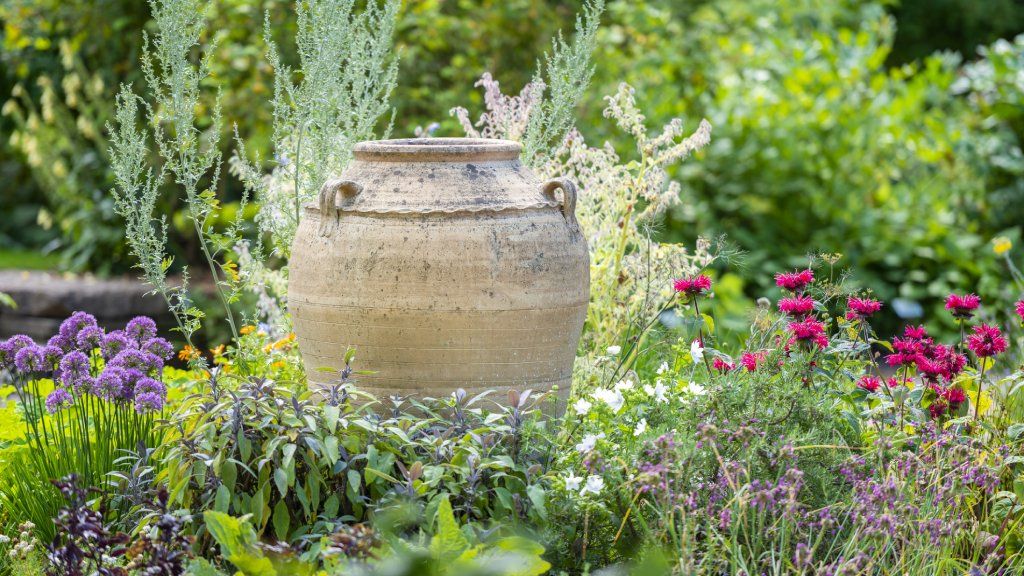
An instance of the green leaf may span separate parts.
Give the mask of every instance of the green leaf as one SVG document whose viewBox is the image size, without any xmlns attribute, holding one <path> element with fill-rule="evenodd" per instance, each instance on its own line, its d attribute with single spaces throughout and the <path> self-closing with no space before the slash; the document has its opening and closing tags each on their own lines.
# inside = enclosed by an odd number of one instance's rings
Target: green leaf
<svg viewBox="0 0 1024 576">
<path fill-rule="evenodd" d="M 277 576 L 277 572 L 269 559 L 265 557 L 257 545 L 257 535 L 247 520 L 243 518 L 235 518 L 223 513 L 207 510 L 204 514 L 204 522 L 211 535 L 221 547 L 221 554 L 239 570 L 244 576 Z"/>
<path fill-rule="evenodd" d="M 433 557 L 442 562 L 446 562 L 458 557 L 461 553 L 469 547 L 469 543 L 462 533 L 456 520 L 447 494 L 441 497 L 438 509 L 436 530 L 430 545 L 430 551 Z"/>
<path fill-rule="evenodd" d="M 281 468 L 276 468 L 274 471 L 274 481 L 282 498 L 286 497 L 288 490 L 288 475 L 285 469 Z"/>
<path fill-rule="evenodd" d="M 222 512 L 228 512 L 231 500 L 231 491 L 222 483 L 217 490 L 213 508 L 215 511 Z"/>
<path fill-rule="evenodd" d="M 324 444 L 325 456 L 330 464 L 333 465 L 337 460 L 339 455 L 338 438 L 332 435 L 326 437 L 324 440 Z"/>
<path fill-rule="evenodd" d="M 283 499 L 278 501 L 274 509 L 272 516 L 272 521 L 274 528 L 275 534 L 279 540 L 288 541 L 288 533 L 290 525 L 290 512 Z"/>
<path fill-rule="evenodd" d="M 372 468 L 367 467 L 365 470 L 365 475 L 367 479 L 367 485 L 372 484 L 372 480 L 376 478 L 381 478 L 397 484 L 399 480 L 385 473 Z"/>
<path fill-rule="evenodd" d="M 220 473 L 222 485 L 227 487 L 227 489 L 233 491 L 235 488 L 237 476 L 237 467 L 234 462 L 229 460 L 222 464 Z"/>
<path fill-rule="evenodd" d="M 323 407 L 323 416 L 325 425 L 331 434 L 335 433 L 340 414 L 340 407 L 328 405 Z"/>
</svg>

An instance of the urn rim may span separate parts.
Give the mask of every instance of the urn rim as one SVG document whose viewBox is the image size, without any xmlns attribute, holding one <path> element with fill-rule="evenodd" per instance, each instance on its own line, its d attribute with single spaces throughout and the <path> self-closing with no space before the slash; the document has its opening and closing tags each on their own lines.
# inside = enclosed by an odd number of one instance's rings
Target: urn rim
<svg viewBox="0 0 1024 576">
<path fill-rule="evenodd" d="M 505 161 L 518 159 L 522 148 L 518 142 L 509 140 L 474 138 L 410 138 L 366 141 L 356 144 L 353 149 L 354 159 L 362 161 L 428 162 L 477 161 Z"/>
</svg>

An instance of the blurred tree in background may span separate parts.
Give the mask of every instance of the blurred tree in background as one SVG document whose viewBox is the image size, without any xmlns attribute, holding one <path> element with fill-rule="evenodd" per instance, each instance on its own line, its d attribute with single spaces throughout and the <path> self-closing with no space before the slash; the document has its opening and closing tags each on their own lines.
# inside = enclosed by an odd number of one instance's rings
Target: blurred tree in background
<svg viewBox="0 0 1024 576">
<path fill-rule="evenodd" d="M 982 54 L 995 68 L 988 85 L 957 81 L 967 73 L 960 60 L 978 60 L 977 46 L 1024 31 L 1024 7 L 1012 0 L 972 1 L 738 0 L 610 0 L 599 39 L 595 82 L 579 111 L 579 128 L 591 143 L 609 136 L 602 98 L 624 80 L 632 84 L 652 126 L 674 117 L 709 118 L 715 127 L 711 147 L 675 177 L 684 183 L 684 207 L 672 214 L 661 234 L 690 240 L 700 234 L 724 233 L 748 252 L 749 278 L 801 264 L 810 249 L 842 253 L 881 298 L 923 302 L 954 287 L 971 288 L 982 267 L 997 265 L 987 246 L 992 236 L 1019 227 L 1022 186 L 1020 87 L 1015 79 L 1024 62 Z M 0 123 L 5 220 L 0 221 L 0 250 L 17 246 L 58 252 L 66 269 L 113 273 L 128 271 L 122 230 L 110 207 L 104 123 L 109 119 L 113 93 L 121 82 L 139 82 L 138 55 L 149 17 L 146 3 L 123 0 L 9 0 L 0 6 L 3 28 L 0 87 L 9 94 Z M 581 0 L 409 0 L 404 5 L 397 36 L 402 68 L 394 97 L 396 138 L 437 122 L 436 135 L 460 133 L 449 109 L 465 105 L 473 116 L 483 108 L 475 81 L 489 70 L 508 93 L 517 91 L 532 78 L 537 60 L 559 29 L 570 31 Z M 252 150 L 266 149 L 272 123 L 269 102 L 272 80 L 262 37 L 265 13 L 275 38 L 288 39 L 295 31 L 291 3 L 283 0 L 218 0 L 211 16 L 211 41 L 218 43 L 210 81 L 221 88 L 225 132 L 236 129 Z M 225 172 L 215 186 L 226 201 L 239 197 L 241 184 Z M 195 248 L 179 233 L 172 250 L 188 258 Z M 736 293 L 761 294 L 766 286 L 735 286 Z M 223 133 L 221 141 L 229 154 L 233 139 Z"/>
</svg>

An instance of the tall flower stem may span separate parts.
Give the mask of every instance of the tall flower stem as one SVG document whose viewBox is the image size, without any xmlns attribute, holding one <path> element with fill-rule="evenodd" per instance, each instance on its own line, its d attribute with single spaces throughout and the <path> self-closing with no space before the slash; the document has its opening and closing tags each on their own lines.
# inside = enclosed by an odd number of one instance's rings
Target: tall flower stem
<svg viewBox="0 0 1024 576">
<path fill-rule="evenodd" d="M 978 387 L 975 404 L 974 417 L 975 421 L 979 419 L 980 409 L 980 403 L 986 368 L 986 362 L 984 357 L 978 359 L 981 365 L 978 383 Z"/>
</svg>

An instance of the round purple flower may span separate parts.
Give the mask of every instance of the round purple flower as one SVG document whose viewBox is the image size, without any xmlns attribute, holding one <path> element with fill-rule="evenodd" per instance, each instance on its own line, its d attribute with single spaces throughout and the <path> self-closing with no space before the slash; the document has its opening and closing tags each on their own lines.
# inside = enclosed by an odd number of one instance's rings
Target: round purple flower
<svg viewBox="0 0 1024 576">
<path fill-rule="evenodd" d="M 22 348 L 16 353 L 14 361 L 17 370 L 24 374 L 42 372 L 48 369 L 43 353 L 43 349 L 34 344 L 33 345 Z"/>
<path fill-rule="evenodd" d="M 135 409 L 139 414 L 143 414 L 160 411 L 164 405 L 164 399 L 162 395 L 152 392 L 146 392 L 135 397 Z"/>
<path fill-rule="evenodd" d="M 104 341 L 105 334 L 103 329 L 98 326 L 85 326 L 78 334 L 76 338 L 77 347 L 83 351 L 90 352 L 95 349 L 100 347 Z"/>
<path fill-rule="evenodd" d="M 110 366 L 105 368 L 101 374 L 94 380 L 92 390 L 94 395 L 105 400 L 112 401 L 125 398 L 125 383 L 129 379 L 129 375 L 125 369 L 114 366 Z"/>
<path fill-rule="evenodd" d="M 11 358 L 14 358 L 18 352 L 24 348 L 35 345 L 34 340 L 28 336 L 23 334 L 19 334 L 8 339 L 6 343 Z"/>
<path fill-rule="evenodd" d="M 56 347 L 60 349 L 64 352 L 69 352 L 75 348 L 75 342 L 63 337 L 59 334 L 53 336 L 48 340 L 47 345 Z"/>
<path fill-rule="evenodd" d="M 90 377 L 90 364 L 88 356 L 82 352 L 77 350 L 69 353 L 60 361 L 60 379 L 66 386 L 73 386 L 76 390 L 81 387 L 86 379 Z"/>
<path fill-rule="evenodd" d="M 118 330 L 109 333 L 105 335 L 103 342 L 101 346 L 104 357 L 109 360 L 113 358 L 122 351 L 131 348 L 133 348 L 137 345 L 122 331 Z"/>
<path fill-rule="evenodd" d="M 74 404 L 74 399 L 68 391 L 62 388 L 57 388 L 50 393 L 45 399 L 45 403 L 47 411 L 52 414 L 69 407 Z"/>
<path fill-rule="evenodd" d="M 147 393 L 154 393 L 164 397 L 166 394 L 166 388 L 164 384 L 159 381 L 149 377 L 143 377 L 137 381 L 134 387 L 134 393 L 136 398 Z"/>
<path fill-rule="evenodd" d="M 80 331 L 85 328 L 91 326 L 97 326 L 97 321 L 93 315 L 79 311 L 74 313 L 61 323 L 59 330 L 59 335 L 70 343 L 77 343 L 77 337 Z"/>
<path fill-rule="evenodd" d="M 155 323 L 151 318 L 143 316 L 138 316 L 129 321 L 125 328 L 125 332 L 128 337 L 135 340 L 140 345 L 144 342 L 156 336 L 157 332 L 157 328 Z"/>
<path fill-rule="evenodd" d="M 0 369 L 13 365 L 14 359 L 14 355 L 11 351 L 11 345 L 6 341 L 2 341 L 0 344 Z"/>
<path fill-rule="evenodd" d="M 54 366 L 59 363 L 64 355 L 64 351 L 60 348 L 52 344 L 48 344 L 42 348 L 45 362 L 50 366 Z"/>
<path fill-rule="evenodd" d="M 151 370 L 160 370 L 163 366 L 163 361 L 158 357 L 151 353 L 135 349 L 128 349 L 120 352 L 110 361 L 110 365 L 147 372 Z"/>
<path fill-rule="evenodd" d="M 164 360 L 168 360 L 173 357 L 174 352 L 174 348 L 171 343 L 164 339 L 159 337 L 155 337 L 148 340 L 142 345 L 141 349 L 154 355 Z"/>
<path fill-rule="evenodd" d="M 132 368 L 125 369 L 121 367 L 123 378 L 123 383 L 121 395 L 121 399 L 131 399 L 134 394 L 134 388 L 137 383 L 146 376 L 144 372 L 140 370 Z"/>
</svg>

